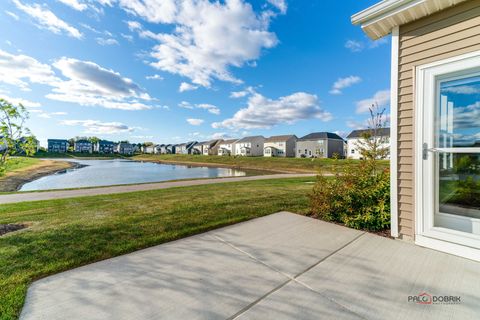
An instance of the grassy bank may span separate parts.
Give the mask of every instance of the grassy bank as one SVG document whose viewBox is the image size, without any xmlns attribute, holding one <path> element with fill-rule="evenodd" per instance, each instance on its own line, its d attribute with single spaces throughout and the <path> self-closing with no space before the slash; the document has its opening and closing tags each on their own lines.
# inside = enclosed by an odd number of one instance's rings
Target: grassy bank
<svg viewBox="0 0 480 320">
<path fill-rule="evenodd" d="M 7 163 L 6 172 L 3 176 L 0 176 L 0 192 L 7 192 L 16 191 L 19 187 L 25 183 L 56 172 L 73 167 L 72 163 L 63 161 L 43 160 L 32 158 L 19 157 L 17 158 L 10 158 Z"/>
<path fill-rule="evenodd" d="M 16 319 L 19 315 L 29 283 L 36 279 L 85 264 L 119 255 L 223 226 L 284 210 L 306 213 L 309 205 L 308 194 L 315 178 L 304 178 L 269 180 L 178 188 L 123 194 L 4 205 L 0 205 L 0 223 L 25 223 L 29 228 L 0 237 L 0 319 Z"/>
<path fill-rule="evenodd" d="M 216 166 L 215 165 L 239 168 L 244 168 L 258 170 L 266 170 L 286 172 L 305 173 L 317 172 L 321 170 L 326 171 L 331 171 L 334 166 L 345 166 L 358 164 L 359 160 L 350 160 L 342 159 L 338 160 L 332 159 L 318 159 L 296 158 L 242 157 L 202 156 L 204 155 L 151 155 L 143 154 L 132 157 L 133 160 L 151 161 L 165 163 L 179 163 Z M 388 166 L 388 161 L 381 161 L 382 165 Z"/>
</svg>

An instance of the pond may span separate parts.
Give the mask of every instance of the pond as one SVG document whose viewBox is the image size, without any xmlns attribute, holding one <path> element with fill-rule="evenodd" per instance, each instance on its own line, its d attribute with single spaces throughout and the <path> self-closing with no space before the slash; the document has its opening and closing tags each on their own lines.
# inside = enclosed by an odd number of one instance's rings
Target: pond
<svg viewBox="0 0 480 320">
<path fill-rule="evenodd" d="M 159 182 L 171 180 L 205 178 L 230 177 L 246 176 L 247 172 L 243 170 L 224 168 L 206 167 L 166 164 L 161 164 L 146 162 L 139 162 L 120 159 L 106 160 L 82 160 L 58 159 L 77 163 L 79 167 L 43 177 L 25 184 L 21 187 L 20 191 L 29 191 L 74 188 L 143 183 Z"/>
</svg>

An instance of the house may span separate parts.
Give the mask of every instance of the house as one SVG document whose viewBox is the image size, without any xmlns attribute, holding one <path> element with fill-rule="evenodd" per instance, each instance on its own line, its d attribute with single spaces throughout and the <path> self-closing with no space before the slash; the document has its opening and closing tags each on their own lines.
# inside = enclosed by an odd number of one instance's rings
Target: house
<svg viewBox="0 0 480 320">
<path fill-rule="evenodd" d="M 264 151 L 263 155 L 266 157 L 295 157 L 296 142 L 298 138 L 294 135 L 280 135 L 278 136 L 273 136 L 265 140 L 264 147 Z"/>
<path fill-rule="evenodd" d="M 224 140 L 220 142 L 218 146 L 217 155 L 222 156 L 226 156 L 235 155 L 235 144 L 238 139 L 231 139 L 227 140 Z"/>
<path fill-rule="evenodd" d="M 362 147 L 363 142 L 367 136 L 373 136 L 370 138 L 375 138 L 378 142 L 378 146 L 382 148 L 390 148 L 390 128 L 381 128 L 377 129 L 376 136 L 377 137 L 373 137 L 374 133 L 371 129 L 353 130 L 347 137 L 347 158 L 352 159 L 362 159 L 363 157 L 358 148 Z M 389 154 L 385 159 L 390 159 Z"/>
<path fill-rule="evenodd" d="M 68 140 L 60 139 L 49 139 L 47 140 L 48 148 L 48 152 L 60 153 L 64 153 L 67 152 L 69 145 L 69 144 Z"/>
<path fill-rule="evenodd" d="M 155 145 L 154 148 L 154 154 L 162 154 L 162 150 L 165 148 L 165 144 L 157 144 L 159 145 Z"/>
<path fill-rule="evenodd" d="M 125 142 L 121 142 L 116 145 L 115 153 L 126 155 L 130 155 L 134 154 L 136 147 L 134 144 L 132 144 Z"/>
<path fill-rule="evenodd" d="M 203 142 L 197 142 L 192 148 L 192 154 L 198 155 L 202 155 L 203 154 L 203 150 L 204 146 L 208 143 L 205 141 Z"/>
<path fill-rule="evenodd" d="M 16 145 L 16 149 L 17 155 L 22 155 L 26 154 L 26 153 L 25 149 L 21 146 L 24 144 L 31 138 L 32 138 L 33 148 L 34 152 L 38 152 L 40 148 L 40 141 L 33 137 L 21 137 L 18 141 Z"/>
<path fill-rule="evenodd" d="M 216 139 L 208 141 L 203 145 L 203 155 L 217 155 L 220 144 L 223 140 L 221 139 Z"/>
<path fill-rule="evenodd" d="M 480 4 L 478 0 L 425 0 L 421 1 L 403 0 L 390 0 L 380 2 L 353 16 L 351 21 L 356 25 L 360 25 L 365 33 L 373 40 L 381 39 L 391 34 L 391 139 L 391 235 L 396 238 L 412 241 L 419 245 L 480 261 L 480 211 L 478 205 L 467 199 L 464 194 L 478 193 L 471 184 L 466 189 L 461 187 L 467 179 L 479 179 L 471 170 L 456 174 L 462 161 L 456 161 L 462 158 L 473 159 L 480 155 L 480 148 L 470 146 L 475 144 L 475 135 L 478 131 L 479 96 L 480 44 L 478 37 L 480 33 Z"/>
<path fill-rule="evenodd" d="M 163 152 L 166 154 L 175 154 L 176 152 L 177 145 L 167 144 L 161 149 L 163 154 Z"/>
<path fill-rule="evenodd" d="M 296 147 L 296 157 L 303 158 L 332 158 L 336 156 L 342 157 L 344 153 L 344 140 L 338 135 L 334 133 L 328 132 L 315 132 L 307 135 L 297 140 Z"/>
<path fill-rule="evenodd" d="M 155 145 L 151 145 L 147 146 L 143 146 L 142 148 L 142 152 L 148 154 L 154 154 L 155 150 Z"/>
<path fill-rule="evenodd" d="M 92 153 L 93 149 L 92 143 L 88 140 L 84 139 L 79 139 L 81 140 L 76 140 L 74 143 L 74 152 L 81 153 Z"/>
<path fill-rule="evenodd" d="M 191 141 L 189 142 L 180 144 L 175 146 L 175 153 L 178 154 L 191 154 L 195 151 L 193 150 L 194 146 L 198 143 L 195 141 Z"/>
<path fill-rule="evenodd" d="M 244 156 L 263 156 L 263 151 L 265 138 L 262 136 L 248 136 L 250 137 L 245 137 L 235 142 L 235 155 Z"/>
<path fill-rule="evenodd" d="M 111 141 L 103 140 L 99 140 L 94 146 L 94 152 L 99 153 L 106 154 L 110 154 L 114 153 L 115 147 L 115 143 Z"/>
</svg>

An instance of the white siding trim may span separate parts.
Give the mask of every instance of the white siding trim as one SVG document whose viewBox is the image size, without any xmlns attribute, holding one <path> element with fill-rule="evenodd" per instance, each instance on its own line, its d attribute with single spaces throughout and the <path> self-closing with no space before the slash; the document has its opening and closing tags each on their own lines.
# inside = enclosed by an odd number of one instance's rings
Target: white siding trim
<svg viewBox="0 0 480 320">
<path fill-rule="evenodd" d="M 398 151 L 398 83 L 399 42 L 399 27 L 397 26 L 392 29 L 391 50 L 391 81 L 390 116 L 390 185 L 391 183 L 390 190 L 391 196 L 390 200 L 391 216 L 391 237 L 398 237 L 399 233 L 398 226 Z"/>
</svg>

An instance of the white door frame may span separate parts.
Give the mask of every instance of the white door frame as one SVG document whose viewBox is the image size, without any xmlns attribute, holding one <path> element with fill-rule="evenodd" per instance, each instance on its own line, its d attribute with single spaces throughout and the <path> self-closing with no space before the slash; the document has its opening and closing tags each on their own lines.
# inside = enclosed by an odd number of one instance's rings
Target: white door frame
<svg viewBox="0 0 480 320">
<path fill-rule="evenodd" d="M 423 160 L 423 143 L 427 141 L 429 148 L 434 146 L 433 134 L 434 130 L 433 120 L 434 114 L 426 115 L 427 110 L 431 111 L 436 103 L 438 91 L 438 80 L 454 78 L 456 76 L 465 75 L 466 70 L 473 73 L 480 72 L 480 51 L 478 51 L 416 67 L 415 90 L 415 197 L 415 244 L 480 261 L 480 236 L 446 228 L 434 227 L 434 208 L 435 200 L 432 192 L 425 192 L 424 183 L 428 181 L 433 182 L 435 177 L 436 164 L 431 153 L 427 160 Z M 463 152 L 479 150 L 462 150 Z M 455 219 L 452 214 L 450 218 Z"/>
</svg>

